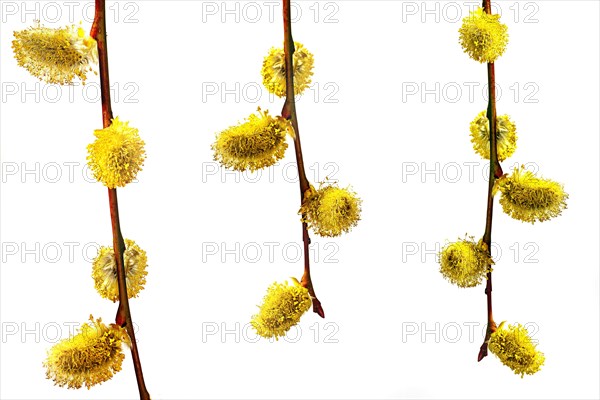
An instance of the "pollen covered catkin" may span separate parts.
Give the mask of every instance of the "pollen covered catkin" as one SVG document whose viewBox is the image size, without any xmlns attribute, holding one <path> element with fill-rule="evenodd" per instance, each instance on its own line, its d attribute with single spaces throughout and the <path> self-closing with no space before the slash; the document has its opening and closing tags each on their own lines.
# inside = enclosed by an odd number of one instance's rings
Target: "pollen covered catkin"
<svg viewBox="0 0 600 400">
<path fill-rule="evenodd" d="M 269 92 L 281 97 L 286 96 L 286 75 L 284 49 L 272 47 L 263 62 L 263 66 L 261 72 L 263 79 L 263 84 Z M 309 87 L 312 81 L 311 78 L 313 74 L 314 57 L 300 42 L 294 42 L 295 50 L 293 54 L 293 64 L 294 94 L 297 95 L 303 93 L 305 89 Z"/>
<path fill-rule="evenodd" d="M 510 119 L 508 115 L 503 115 L 496 118 L 496 141 L 498 161 L 503 161 L 513 155 L 516 149 L 517 134 L 516 133 L 516 125 Z M 486 115 L 486 111 L 482 111 L 470 124 L 471 140 L 474 150 L 484 159 L 490 159 L 490 137 L 489 120 Z"/>
<path fill-rule="evenodd" d="M 32 75 L 47 83 L 64 85 L 71 84 L 76 77 L 80 79 L 85 83 L 87 76 L 87 72 L 92 70 L 91 65 L 97 63 L 98 59 L 97 45 L 95 40 L 85 33 L 82 27 L 77 27 L 73 25 L 57 29 L 43 27 L 39 24 L 23 31 L 15 31 L 12 46 L 18 65 L 24 68 Z"/>
<path fill-rule="evenodd" d="M 505 51 L 508 41 L 508 30 L 507 26 L 499 21 L 500 15 L 486 13 L 480 6 L 465 17 L 459 30 L 460 38 L 460 43 L 464 50 L 472 59 L 481 63 L 494 63 Z"/>
<path fill-rule="evenodd" d="M 521 167 L 515 169 L 511 175 L 507 175 L 497 180 L 495 184 L 495 190 L 501 192 L 500 204 L 502 205 L 504 212 L 513 218 L 521 221 L 533 223 L 546 221 L 560 215 L 567 206 L 566 202 L 568 195 L 564 190 L 560 183 L 547 179 L 539 178 L 532 172 Z"/>
<path fill-rule="evenodd" d="M 114 324 L 106 326 L 100 318 L 95 320 L 90 316 L 91 323 L 86 323 L 81 326 L 78 333 L 72 337 L 59 342 L 49 350 L 47 359 L 44 363 L 47 378 L 53 380 L 57 386 L 78 389 L 85 385 L 88 389 L 93 386 L 111 379 L 116 372 L 120 371 L 124 357 L 122 350 L 122 344 L 130 344 L 129 337 L 124 329 Z"/>
<path fill-rule="evenodd" d="M 476 242 L 471 238 L 467 238 L 454 242 L 445 245 L 440 254 L 440 271 L 445 278 L 450 282 L 462 288 L 467 288 L 479 285 L 491 269 L 490 267 L 493 263 L 487 251 L 487 247 L 482 241 Z"/>
<path fill-rule="evenodd" d="M 490 351 L 498 357 L 502 363 L 512 369 L 515 374 L 520 374 L 522 378 L 525 374 L 532 375 L 539 371 L 545 360 L 544 354 L 536 349 L 536 345 L 532 341 L 526 329 L 520 324 L 506 326 L 505 322 L 502 322 L 494 333 L 491 334 L 488 346 Z"/>
<path fill-rule="evenodd" d="M 101 182 L 107 187 L 111 189 L 118 187 L 123 187 L 133 181 L 141 170 L 146 157 L 145 144 L 138 134 L 138 129 L 129 126 L 129 122 L 125 122 L 116 117 L 107 128 L 95 130 L 96 140 L 87 146 L 88 154 L 87 158 L 89 167 L 97 181 Z"/>
<path fill-rule="evenodd" d="M 115 255 L 113 248 L 102 246 L 92 264 L 92 274 L 97 292 L 103 297 L 116 302 L 119 298 L 117 270 Z M 146 252 L 142 249 L 132 240 L 128 239 L 124 239 L 125 244 L 124 261 L 126 283 L 128 298 L 138 297 L 139 292 L 143 289 L 146 282 L 146 273 L 147 259 Z"/>
<path fill-rule="evenodd" d="M 289 121 L 281 117 L 271 117 L 269 113 L 258 108 L 257 114 L 251 114 L 245 122 L 228 128 L 217 135 L 216 141 L 212 146 L 215 161 L 220 162 L 224 167 L 239 171 L 249 170 L 254 171 L 274 165 L 278 161 L 283 158 L 288 145 L 286 141 L 288 133 L 293 137 L 293 129 Z"/>
<path fill-rule="evenodd" d="M 261 305 L 259 313 L 252 317 L 251 324 L 259 335 L 265 338 L 275 337 L 278 341 L 279 337 L 284 336 L 291 327 L 297 324 L 302 316 L 311 307 L 311 299 L 308 290 L 301 285 L 295 278 L 292 278 L 292 285 L 288 285 L 288 282 L 280 283 L 275 282 L 269 287 Z"/>
<path fill-rule="evenodd" d="M 354 192 L 346 188 L 340 188 L 334 185 L 325 185 L 317 190 L 311 186 L 304 196 L 304 200 L 299 212 L 302 216 L 302 221 L 307 223 L 309 227 L 318 235 L 324 237 L 334 237 L 339 236 L 343 233 L 348 232 L 356 225 L 360 219 L 362 200 L 358 198 Z"/>
</svg>

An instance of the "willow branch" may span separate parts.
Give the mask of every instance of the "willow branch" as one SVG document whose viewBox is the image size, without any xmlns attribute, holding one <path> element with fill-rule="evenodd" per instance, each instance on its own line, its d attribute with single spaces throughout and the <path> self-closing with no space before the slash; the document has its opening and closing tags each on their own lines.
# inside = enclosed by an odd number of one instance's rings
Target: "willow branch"
<svg viewBox="0 0 600 400">
<path fill-rule="evenodd" d="M 502 176 L 503 172 L 498 160 L 497 149 L 496 122 L 496 102 L 495 79 L 495 72 L 494 63 L 487 63 L 488 77 L 488 100 L 487 117 L 489 121 L 490 141 L 490 161 L 486 221 L 483 243 L 487 246 L 488 255 L 491 260 L 491 255 L 493 208 L 493 190 L 496 179 Z M 485 291 L 487 302 L 487 326 L 485 338 L 478 355 L 478 362 L 488 355 L 488 344 L 490 336 L 495 331 L 497 327 L 493 318 L 492 299 L 492 278 L 491 265 L 489 265 L 490 270 L 487 274 L 487 281 Z M 484 8 L 486 13 L 491 14 L 491 0 L 484 0 Z"/>
<path fill-rule="evenodd" d="M 135 334 L 128 299 L 124 263 L 124 257 L 125 245 L 120 227 L 117 194 L 117 189 L 108 189 L 109 204 L 113 237 L 113 246 L 117 270 L 117 276 L 119 296 L 119 306 L 115 321 L 119 325 L 125 328 L 131 340 L 131 350 L 138 387 L 141 399 L 146 400 L 150 397 L 145 385 L 140 358 L 135 337 Z M 105 0 L 95 0 L 95 15 L 90 34 L 97 42 L 99 60 L 101 95 L 103 128 L 109 127 L 113 118 L 111 104 L 106 33 Z"/>
<path fill-rule="evenodd" d="M 298 169 L 301 203 L 303 202 L 305 193 L 310 189 L 310 185 L 306 176 L 301 146 L 295 103 L 293 72 L 293 54 L 295 50 L 292 36 L 291 17 L 291 0 L 283 0 L 284 43 L 285 64 L 286 76 L 286 98 L 282 113 L 283 117 L 290 120 L 295 133 L 294 142 L 295 152 Z M 303 286 L 307 288 L 312 298 L 313 307 L 313 311 L 324 318 L 324 311 L 315 293 L 310 274 L 310 261 L 309 252 L 310 238 L 307 225 L 304 221 L 302 224 L 302 231 L 304 255 L 304 273 L 301 282 Z"/>
</svg>

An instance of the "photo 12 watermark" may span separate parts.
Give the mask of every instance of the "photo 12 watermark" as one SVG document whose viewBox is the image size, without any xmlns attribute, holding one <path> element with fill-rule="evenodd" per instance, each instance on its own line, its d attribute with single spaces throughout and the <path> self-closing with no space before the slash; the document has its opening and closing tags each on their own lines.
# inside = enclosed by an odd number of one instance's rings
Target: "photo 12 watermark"
<svg viewBox="0 0 600 400">
<path fill-rule="evenodd" d="M 485 182 L 489 182 L 490 170 L 489 161 L 485 161 L 445 162 L 405 161 L 401 163 L 401 179 L 402 183 L 418 182 L 423 184 L 432 183 L 448 183 L 452 184 L 461 183 L 473 183 L 477 181 Z M 516 162 L 511 165 L 507 164 L 503 166 L 504 173 L 509 173 L 521 167 L 535 174 L 539 171 L 539 166 L 534 162 L 529 162 L 522 164 Z"/>
<path fill-rule="evenodd" d="M 271 93 L 259 82 L 202 82 L 201 89 L 201 98 L 203 103 L 229 103 L 233 102 L 238 103 L 257 103 L 265 98 L 268 100 L 269 104 L 278 104 L 281 102 L 280 98 Z M 339 85 L 335 82 L 313 82 L 304 92 L 295 96 L 296 103 L 310 101 L 315 103 L 332 104 L 336 104 L 340 102 L 338 94 L 340 90 Z"/>
<path fill-rule="evenodd" d="M 249 183 L 270 183 L 281 182 L 297 184 L 299 182 L 298 169 L 296 162 L 291 162 L 277 163 L 264 169 L 252 172 L 248 170 L 242 171 L 236 171 L 225 168 L 218 162 L 202 162 L 201 167 L 201 175 L 202 183 L 207 183 L 211 181 L 225 183 L 238 183 L 242 182 Z M 340 169 L 339 163 L 331 162 L 316 162 L 310 165 L 305 166 L 307 177 L 314 182 L 322 182 L 335 180 Z"/>
<path fill-rule="evenodd" d="M 402 23 L 414 22 L 423 23 L 459 23 L 472 12 L 482 5 L 481 1 L 401 1 L 401 17 Z M 535 24 L 539 23 L 540 9 L 539 2 L 531 1 L 507 1 L 503 2 L 491 2 L 491 13 L 501 15 L 503 21 L 507 23 L 518 23 Z"/>
<path fill-rule="evenodd" d="M 84 84 L 77 82 L 67 85 L 50 84 L 37 81 L 28 80 L 27 82 L 2 82 L 1 87 L 2 99 L 2 103 L 48 103 L 52 104 L 59 103 L 66 103 L 70 104 L 83 102 L 90 103 L 99 104 L 101 100 L 101 95 L 100 84 L 97 82 L 88 82 Z M 111 99 L 113 103 L 119 103 L 136 104 L 140 101 L 139 97 L 140 87 L 136 82 L 112 82 L 110 86 Z"/>
<path fill-rule="evenodd" d="M 273 23 L 280 20 L 282 13 L 282 5 L 281 1 L 202 1 L 202 6 L 201 17 L 202 23 L 246 23 L 250 24 L 263 23 Z M 291 23 L 298 23 L 302 21 L 311 22 L 315 24 L 336 24 L 340 22 L 340 6 L 343 2 L 335 1 L 292 1 L 290 5 L 291 13 Z"/>
<path fill-rule="evenodd" d="M 83 323 L 67 321 L 59 322 L 47 321 L 43 322 L 37 321 L 3 321 L 1 324 L 1 344 L 20 343 L 41 343 L 54 344 L 64 339 L 68 339 L 77 334 Z M 139 330 L 139 325 L 133 322 L 134 334 L 137 334 Z"/>
<path fill-rule="evenodd" d="M 269 338 L 263 338 L 257 334 L 251 323 L 229 322 L 202 322 L 201 335 L 202 343 L 255 343 L 267 341 L 271 343 L 278 341 L 286 343 L 294 343 L 307 342 L 329 344 L 336 344 L 340 342 L 338 335 L 340 328 L 338 324 L 334 322 L 316 322 L 306 328 L 300 324 L 292 326 L 288 332 L 281 339 Z"/>
<path fill-rule="evenodd" d="M 45 162 L 5 161 L 0 164 L 1 180 L 2 184 L 16 183 L 23 184 L 41 184 L 39 183 L 51 184 L 70 183 L 68 184 L 91 183 L 96 184 L 97 182 L 87 163 L 76 161 L 70 161 L 54 162 L 56 161 Z M 139 181 L 135 179 L 130 183 L 136 183 Z"/>
<path fill-rule="evenodd" d="M 402 322 L 401 329 L 401 337 L 402 343 L 448 343 L 453 344 L 461 342 L 474 344 L 481 343 L 486 336 L 487 324 L 479 322 L 444 322 L 434 321 L 426 322 L 422 321 L 418 322 L 410 321 L 412 322 Z M 527 330 L 531 340 L 534 344 L 538 342 L 535 336 L 539 331 L 539 325 L 534 322 L 528 322 L 523 325 Z"/>
<path fill-rule="evenodd" d="M 59 242 L 51 241 L 47 242 L 35 241 L 4 241 L 0 244 L 1 252 L 1 259 L 3 264 L 14 262 L 22 264 L 29 263 L 46 263 L 53 264 L 60 263 L 62 264 L 67 263 L 71 264 L 78 263 L 89 263 L 93 262 L 97 255 L 101 245 L 95 242 L 87 242 L 67 241 Z"/>
<path fill-rule="evenodd" d="M 304 257 L 303 244 L 296 242 L 279 242 L 274 241 L 270 242 L 203 242 L 201 246 L 202 259 L 202 263 L 219 261 L 222 263 L 232 262 L 237 263 L 267 263 L 271 264 L 284 262 L 294 264 L 301 261 Z M 331 263 L 336 264 L 340 262 L 338 256 L 340 249 L 339 244 L 335 242 L 328 242 L 322 243 L 318 241 L 313 241 L 309 246 L 309 252 L 308 256 L 311 262 L 316 263 Z"/>
<path fill-rule="evenodd" d="M 401 93 L 401 103 L 449 103 L 453 104 L 458 103 L 488 103 L 489 87 L 487 83 L 477 82 L 427 82 L 408 81 L 402 82 Z M 539 84 L 535 82 L 515 82 L 503 85 L 496 83 L 496 102 L 511 101 L 514 103 L 535 104 L 540 102 L 539 96 L 540 88 Z"/>
<path fill-rule="evenodd" d="M 510 259 L 516 264 L 522 263 L 529 264 L 539 264 L 540 246 L 537 242 L 528 241 L 526 242 L 514 242 L 507 244 L 500 244 L 496 242 L 492 242 L 490 248 L 491 257 L 495 262 L 499 262 L 503 257 Z M 412 241 L 410 242 L 402 242 L 401 247 L 402 263 L 412 263 L 416 262 L 425 263 L 440 263 L 439 255 L 446 243 L 440 242 L 423 242 Z"/>
<path fill-rule="evenodd" d="M 95 4 L 93 0 L 86 1 L 4 1 L 0 2 L 1 21 L 3 24 L 11 22 L 17 22 L 23 24 L 34 24 L 39 22 L 43 25 L 48 24 L 77 24 L 81 22 L 89 24 L 93 22 L 95 11 Z M 106 14 L 107 22 L 113 24 L 123 23 L 130 24 L 135 24 L 140 22 L 140 5 L 144 2 L 138 1 L 113 1 L 108 4 L 106 8 Z"/>
</svg>

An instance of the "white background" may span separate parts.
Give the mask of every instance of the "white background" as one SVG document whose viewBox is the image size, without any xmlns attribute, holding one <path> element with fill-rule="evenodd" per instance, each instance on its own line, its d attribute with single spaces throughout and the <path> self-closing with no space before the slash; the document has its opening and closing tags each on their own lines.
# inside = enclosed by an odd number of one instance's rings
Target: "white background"
<svg viewBox="0 0 600 400">
<path fill-rule="evenodd" d="M 563 184 L 569 195 L 568 209 L 557 219 L 533 225 L 509 219 L 496 201 L 493 231 L 497 263 L 494 274 L 494 314 L 497 321 L 526 323 L 547 359 L 541 373 L 521 379 L 491 355 L 478 364 L 476 359 L 486 320 L 483 286 L 463 290 L 449 284 L 439 273 L 434 249 L 465 235 L 483 235 L 487 189 L 485 163 L 471 149 L 468 124 L 485 106 L 486 67 L 468 58 L 457 43 L 460 20 L 475 2 L 298 1 L 293 33 L 315 56 L 314 85 L 297 103 L 307 173 L 313 183 L 328 176 L 357 191 L 363 200 L 362 222 L 352 232 L 337 239 L 314 238 L 313 281 L 327 318 L 308 312 L 288 340 L 258 341 L 248 324 L 270 283 L 302 275 L 302 262 L 296 256 L 301 240 L 292 142 L 282 163 L 259 175 L 225 173 L 212 160 L 211 144 L 216 134 L 261 107 L 277 115 L 283 103 L 260 88 L 260 67 L 270 47 L 282 45 L 281 7 L 278 2 L 227 2 L 228 15 L 222 2 L 182 1 L 109 1 L 108 39 L 111 83 L 115 84 L 114 114 L 139 129 L 149 155 L 137 182 L 118 190 L 123 233 L 147 251 L 149 263 L 146 289 L 131 304 L 146 382 L 152 398 L 598 398 L 599 346 L 598 171 L 599 3 L 594 1 L 496 1 L 511 38 L 505 54 L 496 62 L 499 114 L 509 114 L 518 126 L 518 151 L 504 163 L 505 172 L 522 163 Z M 42 366 L 47 350 L 61 337 L 69 337 L 69 326 L 85 322 L 90 314 L 110 322 L 117 305 L 97 296 L 89 273 L 96 246 L 112 244 L 106 188 L 84 177 L 86 146 L 102 123 L 97 76 L 91 76 L 86 87 L 61 88 L 39 83 L 12 59 L 12 31 L 29 27 L 37 17 L 53 28 L 81 21 L 89 29 L 92 8 L 82 2 L 3 2 L 0 39 L 2 195 L 1 339 L 1 398 L 18 399 L 136 399 L 137 389 L 129 351 L 119 374 L 101 386 L 77 391 L 53 386 Z"/>
</svg>

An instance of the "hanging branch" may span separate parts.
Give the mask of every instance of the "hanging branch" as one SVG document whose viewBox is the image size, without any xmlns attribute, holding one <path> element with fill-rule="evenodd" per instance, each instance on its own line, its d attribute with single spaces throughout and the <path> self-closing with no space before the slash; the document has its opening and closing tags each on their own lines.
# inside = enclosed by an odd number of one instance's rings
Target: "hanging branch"
<svg viewBox="0 0 600 400">
<path fill-rule="evenodd" d="M 291 16 L 291 0 L 283 0 L 284 42 L 285 63 L 286 75 L 286 99 L 281 114 L 283 118 L 290 119 L 295 133 L 294 142 L 296 159 L 298 170 L 301 200 L 301 205 L 304 200 L 304 195 L 310 189 L 310 185 L 306 176 L 301 146 L 295 103 L 294 89 L 293 64 L 294 42 L 292 37 Z M 309 246 L 311 241 L 309 236 L 307 222 L 302 222 L 302 231 L 304 255 L 304 273 L 301 282 L 302 285 L 307 288 L 311 296 L 313 305 L 313 311 L 324 319 L 324 311 L 315 293 L 312 282 L 310 272 Z"/>
<path fill-rule="evenodd" d="M 485 232 L 482 241 L 487 247 L 488 256 L 491 258 L 491 241 L 494 196 L 493 191 L 495 180 L 503 175 L 502 169 L 498 160 L 496 126 L 496 105 L 495 74 L 494 63 L 487 63 L 488 79 L 488 100 L 487 117 L 489 121 L 490 141 L 490 160 L 487 207 Z M 488 355 L 488 344 L 491 334 L 496 331 L 497 327 L 493 318 L 492 301 L 492 278 L 491 265 L 489 265 L 490 270 L 487 274 L 487 281 L 485 291 L 487 299 L 487 326 L 485 338 L 478 355 L 478 362 Z M 486 13 L 491 14 L 491 0 L 484 0 L 483 7 Z"/>
<path fill-rule="evenodd" d="M 116 260 L 119 295 L 119 306 L 115 320 L 116 324 L 125 328 L 131 340 L 131 350 L 140 399 L 147 400 L 150 396 L 146 388 L 142 371 L 128 299 L 124 263 L 124 257 L 125 245 L 120 227 L 116 187 L 108 190 L 114 253 Z M 107 46 L 106 33 L 105 0 L 95 0 L 95 15 L 92 27 L 89 35 L 96 40 L 98 48 L 101 94 L 103 128 L 110 127 L 113 118 L 111 104 Z"/>
</svg>

